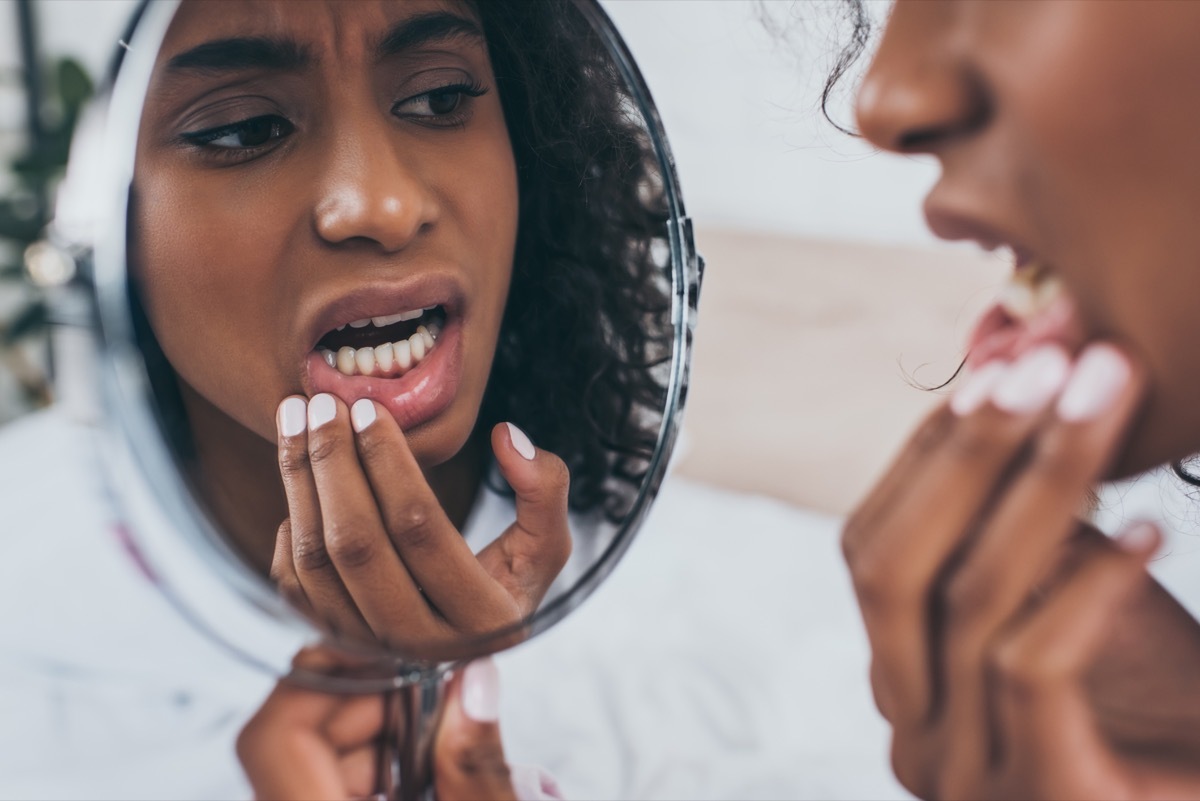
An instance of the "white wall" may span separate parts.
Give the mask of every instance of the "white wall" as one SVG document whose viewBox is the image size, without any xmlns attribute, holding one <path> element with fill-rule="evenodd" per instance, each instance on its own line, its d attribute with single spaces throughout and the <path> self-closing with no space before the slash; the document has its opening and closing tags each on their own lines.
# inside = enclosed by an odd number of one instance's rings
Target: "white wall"
<svg viewBox="0 0 1200 801">
<path fill-rule="evenodd" d="M 771 0 L 601 0 L 638 61 L 660 111 L 677 159 L 686 202 L 697 223 L 754 228 L 824 238 L 914 243 L 931 241 L 919 213 L 920 199 L 937 174 L 928 159 L 906 159 L 876 153 L 861 142 L 838 132 L 820 113 L 819 97 L 832 57 L 843 41 L 835 29 L 839 1 L 797 0 L 792 4 Z M 774 31 L 790 27 L 795 35 L 784 42 L 760 20 L 764 11 L 774 19 Z M 847 92 L 833 116 L 845 123 L 852 122 Z M 886 12 L 887 3 L 869 0 L 876 18 Z"/>
<path fill-rule="evenodd" d="M 687 207 L 698 224 L 760 229 L 825 238 L 899 242 L 928 242 L 919 214 L 919 199 L 936 174 L 928 161 L 884 156 L 837 132 L 819 113 L 817 98 L 838 42 L 832 29 L 838 1 L 718 0 L 601 0 L 639 62 L 661 112 L 678 164 Z M 38 4 L 42 33 L 52 50 L 76 52 L 97 75 L 108 61 L 134 0 L 43 0 Z M 13 5 L 0 1 L 0 67 L 16 65 Z M 764 9 L 780 24 L 800 25 L 791 42 L 780 41 L 759 19 Z M 20 104 L 0 101 L 0 114 L 20 113 Z M 846 104 L 835 110 L 840 120 L 851 120 Z"/>
</svg>

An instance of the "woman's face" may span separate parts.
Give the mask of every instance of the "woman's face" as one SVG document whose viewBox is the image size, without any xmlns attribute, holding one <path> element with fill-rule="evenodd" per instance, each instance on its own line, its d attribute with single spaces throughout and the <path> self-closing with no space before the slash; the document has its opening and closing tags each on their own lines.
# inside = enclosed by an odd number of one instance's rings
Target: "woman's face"
<svg viewBox="0 0 1200 801">
<path fill-rule="evenodd" d="M 348 403 L 366 396 L 384 404 L 397 419 L 422 465 L 440 464 L 459 451 L 474 426 L 491 366 L 510 281 L 517 228 L 517 180 L 512 150 L 479 21 L 466 4 L 439 0 L 310 0 L 228 0 L 218 3 L 183 2 L 157 59 L 139 136 L 131 232 L 137 276 L 153 331 L 190 395 L 264 438 L 275 439 L 275 408 L 286 395 L 332 392 Z"/>
<path fill-rule="evenodd" d="M 934 232 L 946 238 L 975 240 L 987 247 L 1012 247 L 1020 260 L 1040 265 L 1065 285 L 1070 314 L 1024 323 L 1007 320 L 1005 325 L 1038 329 L 1035 336 L 993 336 L 994 352 L 1006 358 L 1035 340 L 1060 340 L 1072 348 L 1093 337 L 1114 337 L 1128 344 L 1145 363 L 1152 379 L 1149 404 L 1118 470 L 1128 473 L 1200 450 L 1200 172 L 1200 103 L 1194 102 L 1200 82 L 1200 3 L 1154 2 L 898 0 L 857 101 L 860 130 L 878 146 L 905 153 L 932 153 L 942 164 L 942 176 L 928 196 L 925 213 Z"/>
</svg>

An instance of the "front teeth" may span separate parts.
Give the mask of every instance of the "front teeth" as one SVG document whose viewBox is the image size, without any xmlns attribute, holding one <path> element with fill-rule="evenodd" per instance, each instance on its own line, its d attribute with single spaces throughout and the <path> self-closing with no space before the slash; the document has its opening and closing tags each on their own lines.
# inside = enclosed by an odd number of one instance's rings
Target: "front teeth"
<svg viewBox="0 0 1200 801">
<path fill-rule="evenodd" d="M 436 306 L 411 310 L 391 315 L 379 316 L 353 321 L 348 324 L 351 328 L 359 329 L 371 325 L 382 328 L 400 322 L 417 319 L 427 312 L 432 311 Z M 345 326 L 340 326 L 337 330 L 342 330 Z"/>
<path fill-rule="evenodd" d="M 322 348 L 319 352 L 328 365 L 346 376 L 374 376 L 397 377 L 412 369 L 426 358 L 434 348 L 438 331 L 436 326 L 431 329 L 423 325 L 407 339 L 372 347 L 353 348 L 345 345 L 336 352 Z"/>
<path fill-rule="evenodd" d="M 1017 271 L 1002 290 L 998 299 L 1000 306 L 1014 318 L 1023 321 L 1034 318 L 1052 305 L 1063 293 L 1062 282 L 1041 265 L 1034 264 Z"/>
</svg>

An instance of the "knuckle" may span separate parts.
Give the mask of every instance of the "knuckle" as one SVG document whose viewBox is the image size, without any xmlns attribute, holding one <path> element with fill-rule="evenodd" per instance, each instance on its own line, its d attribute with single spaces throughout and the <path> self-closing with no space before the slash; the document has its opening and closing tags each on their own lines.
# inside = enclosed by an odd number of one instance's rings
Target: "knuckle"
<svg viewBox="0 0 1200 801">
<path fill-rule="evenodd" d="M 307 447 L 298 447 L 290 444 L 280 448 L 278 459 L 281 473 L 284 479 L 288 480 L 304 474 L 310 469 L 309 453 Z"/>
<path fill-rule="evenodd" d="M 1041 689 L 1065 677 L 1067 667 L 1054 658 L 1052 651 L 1032 647 L 1019 637 L 1014 637 L 997 644 L 990 652 L 988 662 L 998 688 L 1011 701 L 1027 701 Z"/>
<path fill-rule="evenodd" d="M 327 431 L 323 436 L 314 434 L 309 440 L 308 454 L 309 462 L 314 468 L 335 458 L 342 450 L 345 444 L 342 437 Z"/>
<path fill-rule="evenodd" d="M 852 582 L 861 605 L 874 611 L 885 610 L 906 603 L 923 594 L 925 581 L 903 562 L 905 561 L 888 558 L 876 551 L 866 554 L 860 554 L 851 567 Z"/>
<path fill-rule="evenodd" d="M 305 536 L 293 537 L 293 554 L 296 570 L 309 572 L 323 570 L 331 565 L 330 556 L 324 541 L 320 536 L 309 535 Z"/>
<path fill-rule="evenodd" d="M 968 629 L 976 622 L 995 596 L 994 579 L 987 571 L 966 569 L 958 571 L 947 580 L 940 592 L 941 610 L 945 617 L 947 627 L 956 631 Z"/>
<path fill-rule="evenodd" d="M 369 529 L 362 524 L 348 523 L 330 528 L 326 534 L 326 547 L 330 560 L 340 568 L 347 569 L 360 568 L 372 562 L 378 554 L 378 541 L 370 535 Z"/>
<path fill-rule="evenodd" d="M 946 438 L 946 448 L 954 461 L 967 466 L 992 463 L 1003 454 L 1012 449 L 1014 438 L 1004 425 L 987 424 L 983 421 L 971 420 L 954 428 L 950 435 Z"/>
<path fill-rule="evenodd" d="M 389 516 L 389 527 L 392 534 L 402 539 L 405 547 L 420 549 L 432 546 L 435 540 L 433 522 L 436 518 L 435 510 L 431 507 L 430 502 L 422 500 L 405 504 L 394 510 Z"/>
<path fill-rule="evenodd" d="M 362 461 L 378 461 L 396 447 L 384 438 L 377 435 L 377 427 L 372 426 L 357 434 L 356 441 L 356 446 Z"/>
<path fill-rule="evenodd" d="M 1087 457 L 1076 447 L 1070 447 L 1063 437 L 1047 437 L 1040 440 L 1031 457 L 1028 470 L 1045 489 L 1051 492 L 1068 491 L 1087 482 L 1090 478 L 1087 471 L 1088 463 Z"/>
</svg>

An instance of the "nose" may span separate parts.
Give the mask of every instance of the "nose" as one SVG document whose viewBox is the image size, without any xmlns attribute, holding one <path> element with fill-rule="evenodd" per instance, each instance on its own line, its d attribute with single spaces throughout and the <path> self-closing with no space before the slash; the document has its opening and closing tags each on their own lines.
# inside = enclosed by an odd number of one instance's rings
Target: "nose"
<svg viewBox="0 0 1200 801">
<path fill-rule="evenodd" d="M 361 122 L 354 130 L 340 130 L 326 155 L 318 181 L 318 195 L 314 208 L 314 227 L 319 237 L 330 244 L 340 244 L 358 241 L 372 243 L 387 252 L 402 250 L 435 224 L 439 212 L 437 198 L 419 163 L 397 146 L 385 122 Z"/>
<path fill-rule="evenodd" d="M 859 129 L 864 137 L 880 148 L 901 153 L 936 153 L 947 144 L 979 130 L 987 123 L 990 111 L 987 93 L 979 75 L 972 67 L 969 56 L 953 35 L 963 7 L 960 0 L 898 0 L 892 11 L 881 42 L 856 98 L 856 116 Z"/>
</svg>

